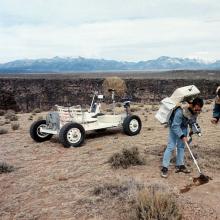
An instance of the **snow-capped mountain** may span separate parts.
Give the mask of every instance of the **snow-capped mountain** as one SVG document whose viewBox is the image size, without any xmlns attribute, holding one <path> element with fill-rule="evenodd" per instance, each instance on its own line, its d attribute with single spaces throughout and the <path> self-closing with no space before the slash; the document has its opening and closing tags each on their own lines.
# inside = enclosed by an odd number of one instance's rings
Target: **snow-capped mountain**
<svg viewBox="0 0 220 220">
<path fill-rule="evenodd" d="M 91 71 L 102 71 L 125 70 L 181 70 L 185 69 L 187 70 L 191 69 L 194 70 L 201 69 L 205 69 L 220 70 L 220 60 L 212 63 L 208 63 L 204 61 L 196 59 L 184 58 L 177 58 L 162 56 L 156 59 L 144 61 L 134 62 L 118 61 L 114 60 L 96 59 L 91 59 L 80 57 L 76 58 L 68 57 L 59 57 L 40 59 L 32 59 L 16 60 L 8 63 L 0 64 L 0 72 L 4 73 L 23 72 L 58 72 Z"/>
</svg>

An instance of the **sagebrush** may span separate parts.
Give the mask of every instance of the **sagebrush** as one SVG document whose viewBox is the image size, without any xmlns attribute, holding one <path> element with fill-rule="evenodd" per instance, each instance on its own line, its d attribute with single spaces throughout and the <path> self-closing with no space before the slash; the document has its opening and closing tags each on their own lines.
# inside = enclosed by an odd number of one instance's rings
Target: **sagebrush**
<svg viewBox="0 0 220 220">
<path fill-rule="evenodd" d="M 12 123 L 11 126 L 12 130 L 18 130 L 20 126 L 20 124 L 18 123 Z"/>
<path fill-rule="evenodd" d="M 116 169 L 121 167 L 125 169 L 129 167 L 130 166 L 140 165 L 144 165 L 146 163 L 144 158 L 142 157 L 141 156 L 138 150 L 138 148 L 134 147 L 133 148 L 127 149 L 122 149 L 122 152 L 113 154 L 108 161 L 114 169 L 115 167 Z"/>
<path fill-rule="evenodd" d="M 3 127 L 0 127 L 0 135 L 3 134 L 4 134 L 8 133 L 8 129 Z"/>
<path fill-rule="evenodd" d="M 5 119 L 7 119 L 11 121 L 17 121 L 18 120 L 18 116 L 16 115 L 14 111 L 9 111 L 4 115 Z"/>
<path fill-rule="evenodd" d="M 8 173 L 14 171 L 14 166 L 10 165 L 5 162 L 0 162 L 0 174 L 3 173 Z"/>
<path fill-rule="evenodd" d="M 182 216 L 175 197 L 172 193 L 162 191 L 162 190 L 149 187 L 144 189 L 139 192 L 138 191 L 136 206 L 135 204 L 136 216 L 136 220 L 151 220 L 155 219 L 160 220 L 178 220 L 182 219 Z"/>
</svg>

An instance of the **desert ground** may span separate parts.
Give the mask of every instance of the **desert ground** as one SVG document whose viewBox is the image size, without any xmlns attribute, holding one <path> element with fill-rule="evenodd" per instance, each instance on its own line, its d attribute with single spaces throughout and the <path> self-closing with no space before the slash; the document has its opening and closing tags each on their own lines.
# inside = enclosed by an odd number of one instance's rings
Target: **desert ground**
<svg viewBox="0 0 220 220">
<path fill-rule="evenodd" d="M 208 183 L 201 185 L 193 185 L 193 178 L 199 175 L 186 148 L 186 164 L 191 170 L 191 174 L 175 173 L 174 156 L 169 171 L 169 177 L 165 179 L 160 177 L 161 161 L 164 149 L 167 143 L 168 129 L 154 119 L 157 107 L 140 104 L 133 105 L 134 112 L 142 118 L 142 129 L 140 134 L 131 137 L 126 135 L 119 129 L 113 129 L 100 133 L 91 132 L 87 134 L 85 143 L 79 148 L 64 148 L 59 142 L 58 137 L 54 136 L 51 140 L 41 143 L 37 143 L 32 140 L 29 134 L 30 124 L 40 116 L 45 117 L 46 112 L 37 113 L 33 116 L 33 120 L 29 120 L 32 113 L 17 113 L 19 126 L 19 130 L 12 130 L 10 123 L 0 126 L 8 129 L 8 133 L 0 135 L 0 162 L 4 162 L 15 167 L 13 172 L 0 174 L 0 219 L 5 220 L 14 219 L 18 220 L 71 219 L 132 219 L 134 210 L 131 197 L 136 193 L 138 184 L 147 186 L 155 185 L 163 190 L 168 189 L 174 193 L 183 219 L 220 219 L 220 213 L 220 129 L 220 125 L 212 125 L 210 121 L 212 113 L 213 103 L 205 104 L 203 112 L 199 115 L 199 123 L 202 129 L 202 137 L 193 137 L 192 149 L 197 158 L 203 172 L 212 178 Z M 146 159 L 146 164 L 142 165 L 131 166 L 126 169 L 122 168 L 114 169 L 108 161 L 113 154 L 136 146 L 142 157 Z M 191 189 L 184 193 L 179 192 L 191 183 Z M 0 121 L 4 121 L 4 116 L 0 116 Z"/>
</svg>

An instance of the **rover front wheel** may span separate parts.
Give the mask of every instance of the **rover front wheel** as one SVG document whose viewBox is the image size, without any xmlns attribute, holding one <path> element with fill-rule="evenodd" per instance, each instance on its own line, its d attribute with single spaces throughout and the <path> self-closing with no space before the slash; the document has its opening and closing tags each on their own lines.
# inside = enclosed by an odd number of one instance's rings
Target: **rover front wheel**
<svg viewBox="0 0 220 220">
<path fill-rule="evenodd" d="M 126 134 L 130 136 L 136 135 L 140 132 L 142 125 L 141 121 L 139 117 L 135 115 L 130 115 L 132 116 L 127 116 L 124 120 L 123 125 L 123 129 L 125 133 Z"/>
<path fill-rule="evenodd" d="M 67 148 L 72 146 L 74 147 L 78 147 L 82 145 L 85 139 L 85 130 L 82 125 L 81 125 L 77 123 L 69 123 L 65 125 L 61 128 L 61 129 L 59 133 L 59 139 L 62 144 Z"/>
</svg>

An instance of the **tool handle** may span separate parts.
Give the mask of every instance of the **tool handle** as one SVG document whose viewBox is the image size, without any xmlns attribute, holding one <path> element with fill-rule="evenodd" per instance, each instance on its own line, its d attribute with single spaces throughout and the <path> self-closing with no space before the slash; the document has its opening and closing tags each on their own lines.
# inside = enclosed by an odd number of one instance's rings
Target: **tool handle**
<svg viewBox="0 0 220 220">
<path fill-rule="evenodd" d="M 201 174 L 201 171 L 195 158 L 190 148 L 188 143 L 186 142 L 188 141 L 185 141 L 185 145 L 186 145 L 190 153 L 197 168 L 200 174 Z"/>
</svg>

